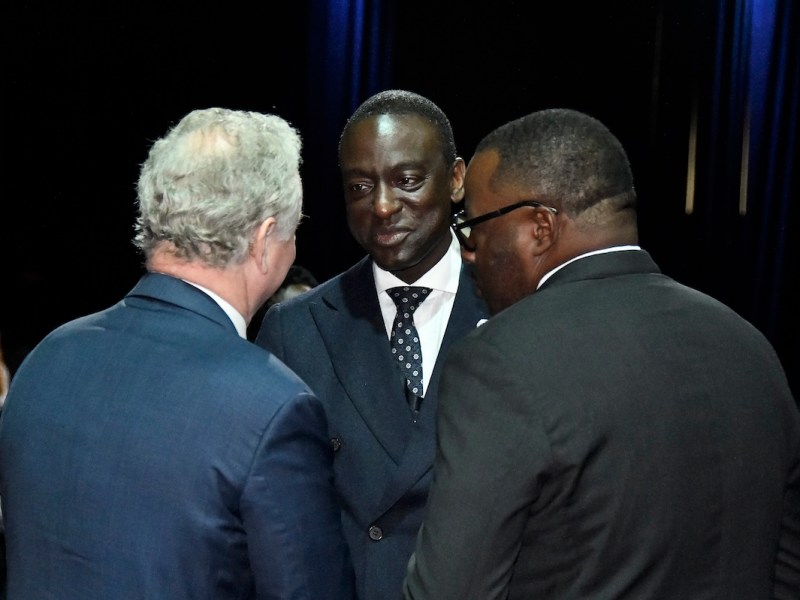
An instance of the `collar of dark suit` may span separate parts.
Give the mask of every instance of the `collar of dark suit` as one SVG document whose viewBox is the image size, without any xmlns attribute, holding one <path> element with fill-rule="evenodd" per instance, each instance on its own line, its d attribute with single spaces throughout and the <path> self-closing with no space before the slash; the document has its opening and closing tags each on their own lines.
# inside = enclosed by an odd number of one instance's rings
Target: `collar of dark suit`
<svg viewBox="0 0 800 600">
<path fill-rule="evenodd" d="M 197 287 L 175 277 L 159 273 L 147 272 L 127 295 L 127 297 L 142 297 L 177 306 L 196 313 L 213 321 L 239 335 L 232 321 L 214 299 Z"/>
<path fill-rule="evenodd" d="M 553 272 L 549 278 L 541 284 L 539 290 L 543 290 L 561 283 L 591 278 L 601 278 L 634 273 L 661 273 L 660 269 L 653 260 L 649 253 L 641 249 L 627 249 L 617 251 L 586 255 L 577 258 Z"/>
</svg>

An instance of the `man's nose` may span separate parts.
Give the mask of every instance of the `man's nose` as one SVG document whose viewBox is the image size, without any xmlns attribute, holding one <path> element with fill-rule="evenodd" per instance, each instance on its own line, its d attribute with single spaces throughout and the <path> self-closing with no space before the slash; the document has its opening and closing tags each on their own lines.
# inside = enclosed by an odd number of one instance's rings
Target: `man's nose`
<svg viewBox="0 0 800 600">
<path fill-rule="evenodd" d="M 397 212 L 401 207 L 402 203 L 396 199 L 390 187 L 388 186 L 378 186 L 376 190 L 376 195 L 373 202 L 373 210 L 376 215 L 382 218 L 385 218 Z"/>
</svg>

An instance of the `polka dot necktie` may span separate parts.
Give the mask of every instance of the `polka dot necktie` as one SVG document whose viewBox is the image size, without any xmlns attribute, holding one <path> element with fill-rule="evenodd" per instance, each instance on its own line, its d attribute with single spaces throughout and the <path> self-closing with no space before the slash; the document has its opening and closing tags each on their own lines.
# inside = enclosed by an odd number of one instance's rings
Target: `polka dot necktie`
<svg viewBox="0 0 800 600">
<path fill-rule="evenodd" d="M 409 391 L 418 397 L 423 397 L 423 384 L 422 355 L 420 342 L 417 330 L 414 324 L 413 315 L 417 308 L 429 295 L 431 288 L 408 286 L 388 288 L 387 292 L 397 307 L 397 311 L 391 333 L 391 351 L 405 377 Z"/>
</svg>

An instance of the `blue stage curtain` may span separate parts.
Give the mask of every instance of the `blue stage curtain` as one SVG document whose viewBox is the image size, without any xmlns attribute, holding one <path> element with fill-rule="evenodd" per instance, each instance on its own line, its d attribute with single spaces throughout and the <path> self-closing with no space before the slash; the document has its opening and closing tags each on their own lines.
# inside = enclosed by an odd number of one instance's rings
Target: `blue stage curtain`
<svg viewBox="0 0 800 600">
<path fill-rule="evenodd" d="M 302 225 L 304 239 L 314 240 L 313 244 L 298 248 L 298 264 L 315 264 L 320 260 L 310 254 L 321 252 L 335 252 L 338 260 L 330 262 L 335 268 L 314 274 L 323 280 L 356 261 L 363 253 L 349 235 L 342 203 L 337 156 L 338 139 L 346 120 L 355 108 L 369 96 L 390 86 L 392 79 L 391 55 L 393 42 L 392 3 L 364 0 L 309 0 L 308 5 L 308 30 L 306 100 L 303 140 L 305 203 L 314 207 L 312 217 Z"/>
<path fill-rule="evenodd" d="M 323 128 L 332 127 L 326 136 L 336 139 L 344 120 L 365 98 L 386 87 L 391 79 L 391 63 L 392 33 L 390 8 L 379 1 L 355 0 L 316 0 L 310 3 L 309 22 L 309 89 L 311 93 L 308 104 L 314 113 L 311 120 Z M 316 112 L 320 106 L 324 107 L 321 113 Z"/>
<path fill-rule="evenodd" d="M 770 337 L 781 338 L 780 317 L 796 315 L 799 303 L 788 303 L 789 295 L 800 282 L 800 266 L 797 262 L 796 240 L 794 254 L 790 254 L 789 222 L 797 223 L 800 198 L 798 194 L 799 169 L 797 141 L 800 104 L 800 13 L 796 0 L 753 0 L 744 16 L 749 17 L 749 38 L 742 41 L 749 49 L 745 80 L 748 93 L 744 110 L 745 123 L 749 123 L 749 151 L 751 158 L 747 184 L 748 208 L 754 211 L 757 243 L 756 249 L 755 280 L 752 301 L 754 313 L 762 316 L 758 324 Z M 749 199 L 758 199 L 758 204 L 751 203 Z"/>
<path fill-rule="evenodd" d="M 725 89 L 724 71 L 729 70 L 731 85 L 726 97 L 729 104 L 726 125 L 741 137 L 738 182 L 738 211 L 743 229 L 742 248 L 746 251 L 743 263 L 751 269 L 751 276 L 743 275 L 751 283 L 749 297 L 742 298 L 744 310 L 753 322 L 772 340 L 782 357 L 797 396 L 800 391 L 800 332 L 798 314 L 800 303 L 800 258 L 797 231 L 800 224 L 800 164 L 797 144 L 800 104 L 800 13 L 796 0 L 741 0 L 732 7 L 730 1 L 719 0 L 720 26 L 729 28 L 731 35 L 726 37 L 721 30 L 719 37 L 731 41 L 720 53 L 718 75 L 714 82 L 718 92 Z M 795 233 L 794 240 L 788 235 L 793 229 Z"/>
<path fill-rule="evenodd" d="M 800 167 L 797 144 L 800 79 L 800 13 L 797 0 L 713 0 L 692 5 L 696 28 L 691 68 L 692 107 L 689 119 L 690 155 L 687 182 L 686 212 L 695 241 L 689 282 L 723 300 L 758 327 L 772 341 L 784 364 L 796 397 L 800 397 L 800 292 L 800 245 L 797 233 L 800 226 Z"/>
</svg>

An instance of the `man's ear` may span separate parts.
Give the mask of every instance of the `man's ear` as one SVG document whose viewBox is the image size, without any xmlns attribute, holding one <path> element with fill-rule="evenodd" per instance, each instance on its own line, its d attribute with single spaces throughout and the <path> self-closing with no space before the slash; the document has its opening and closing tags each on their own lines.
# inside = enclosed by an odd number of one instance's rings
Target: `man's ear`
<svg viewBox="0 0 800 600">
<path fill-rule="evenodd" d="M 251 245 L 250 254 L 253 260 L 255 261 L 259 271 L 265 274 L 268 272 L 268 257 L 269 237 L 273 232 L 277 224 L 276 219 L 271 216 L 264 220 L 255 231 Z"/>
<path fill-rule="evenodd" d="M 558 235 L 557 224 L 556 220 L 559 216 L 548 210 L 537 207 L 530 215 L 532 229 L 533 247 L 534 254 L 541 254 L 547 251 L 555 244 Z"/>
<path fill-rule="evenodd" d="M 451 194 L 451 201 L 456 204 L 462 201 L 464 197 L 464 184 L 466 167 L 465 162 L 461 157 L 457 157 L 452 167 L 451 172 L 450 190 Z"/>
</svg>

